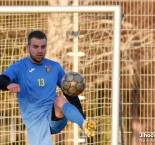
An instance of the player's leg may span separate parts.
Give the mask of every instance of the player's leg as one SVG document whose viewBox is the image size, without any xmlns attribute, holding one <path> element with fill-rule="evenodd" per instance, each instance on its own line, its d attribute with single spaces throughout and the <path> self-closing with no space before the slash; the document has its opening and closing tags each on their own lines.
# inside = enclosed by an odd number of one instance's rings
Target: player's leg
<svg viewBox="0 0 155 145">
<path fill-rule="evenodd" d="M 60 119 L 65 117 L 68 120 L 77 124 L 82 128 L 83 128 L 84 131 L 88 137 L 93 136 L 94 134 L 94 132 L 96 128 L 96 123 L 92 121 L 87 121 L 75 106 L 68 102 L 64 97 L 60 97 L 58 96 L 55 100 L 54 105 L 54 109 L 56 118 Z"/>
<path fill-rule="evenodd" d="M 69 102 L 68 102 L 66 98 L 58 96 L 55 100 L 54 102 L 54 106 L 55 112 L 56 117 L 61 118 L 65 117 L 64 116 L 70 121 L 76 123 L 82 128 L 82 125 L 85 119 L 84 118 L 77 108 Z"/>
<path fill-rule="evenodd" d="M 48 116 L 47 117 L 45 113 L 45 117 L 44 115 L 43 118 L 39 119 L 32 127 L 28 128 L 28 137 L 29 145 L 55 145 L 52 143 L 50 129 L 49 125 L 49 121 Z M 46 114 L 48 115 L 50 113 Z"/>
<path fill-rule="evenodd" d="M 65 127 L 67 123 L 67 119 L 64 115 L 63 113 L 62 115 L 62 111 L 57 108 L 59 110 L 55 111 L 57 109 L 54 108 L 54 104 L 53 106 L 52 108 L 51 112 L 52 110 L 51 114 L 50 119 L 51 117 L 50 122 L 50 126 L 51 134 L 56 134 L 63 130 Z M 57 112 L 57 117 L 56 115 Z"/>
</svg>

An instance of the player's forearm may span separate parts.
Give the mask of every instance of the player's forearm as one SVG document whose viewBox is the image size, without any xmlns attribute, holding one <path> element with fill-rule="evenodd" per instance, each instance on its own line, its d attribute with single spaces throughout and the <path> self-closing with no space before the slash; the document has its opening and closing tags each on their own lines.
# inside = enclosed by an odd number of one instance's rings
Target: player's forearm
<svg viewBox="0 0 155 145">
<path fill-rule="evenodd" d="M 10 78 L 5 75 L 1 74 L 3 75 L 0 75 L 0 90 L 8 90 L 7 87 L 10 83 L 11 84 Z"/>
<path fill-rule="evenodd" d="M 76 96 L 72 97 L 65 94 L 64 94 L 68 101 L 76 107 L 80 112 L 83 116 L 85 119 L 85 116 L 83 112 L 82 106 L 78 96 Z"/>
</svg>

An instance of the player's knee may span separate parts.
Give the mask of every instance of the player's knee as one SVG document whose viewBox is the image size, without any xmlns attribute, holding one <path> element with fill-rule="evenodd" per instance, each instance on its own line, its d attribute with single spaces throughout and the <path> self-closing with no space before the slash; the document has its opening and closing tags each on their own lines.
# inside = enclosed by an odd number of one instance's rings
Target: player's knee
<svg viewBox="0 0 155 145">
<path fill-rule="evenodd" d="M 55 106 L 61 109 L 62 109 L 63 106 L 67 101 L 68 103 L 67 99 L 61 96 L 57 96 L 54 102 Z"/>
<path fill-rule="evenodd" d="M 57 118 L 63 118 L 64 116 L 63 111 L 62 113 L 62 108 L 65 103 L 68 102 L 64 97 L 59 96 L 57 97 L 56 98 L 54 102 L 54 104 L 55 114 Z"/>
</svg>

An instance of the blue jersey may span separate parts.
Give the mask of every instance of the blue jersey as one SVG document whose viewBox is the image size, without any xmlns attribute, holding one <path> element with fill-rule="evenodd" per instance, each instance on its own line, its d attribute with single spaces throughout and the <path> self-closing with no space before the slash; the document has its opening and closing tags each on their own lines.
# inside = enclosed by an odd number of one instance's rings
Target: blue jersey
<svg viewBox="0 0 155 145">
<path fill-rule="evenodd" d="M 43 117 L 46 112 L 51 108 L 57 95 L 56 90 L 57 86 L 61 87 L 61 80 L 65 73 L 64 70 L 59 63 L 45 58 L 44 59 L 42 64 L 33 64 L 29 57 L 25 57 L 27 58 L 22 59 L 16 63 L 9 66 L 8 68 L 3 74 L 9 77 L 13 83 L 16 83 L 20 85 L 20 91 L 21 92 L 17 93 L 20 111 L 23 120 L 27 128 L 31 127 L 38 119 Z"/>
</svg>

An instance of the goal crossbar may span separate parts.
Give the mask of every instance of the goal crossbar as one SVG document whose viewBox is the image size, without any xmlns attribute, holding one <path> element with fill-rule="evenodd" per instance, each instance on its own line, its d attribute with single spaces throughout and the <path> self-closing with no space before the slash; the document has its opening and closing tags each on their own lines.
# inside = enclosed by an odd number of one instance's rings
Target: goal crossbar
<svg viewBox="0 0 155 145">
<path fill-rule="evenodd" d="M 20 12 L 27 13 L 50 13 L 50 12 L 54 13 L 55 12 L 60 13 L 67 12 L 65 13 L 70 12 L 116 12 L 116 13 L 120 11 L 120 6 L 0 6 L 0 13 L 16 13 Z"/>
<path fill-rule="evenodd" d="M 109 6 L 105 5 L 107 6 L 0 6 L 0 13 L 52 13 L 66 13 L 73 12 L 71 13 L 82 12 L 100 12 L 98 13 L 107 12 L 113 12 L 114 14 L 114 28 L 113 33 L 114 31 L 113 48 L 113 57 L 112 76 L 112 141 L 111 145 L 117 145 L 118 143 L 118 138 L 119 118 L 119 106 L 120 86 L 120 42 L 121 22 L 121 7 L 117 5 L 118 6 Z"/>
</svg>

